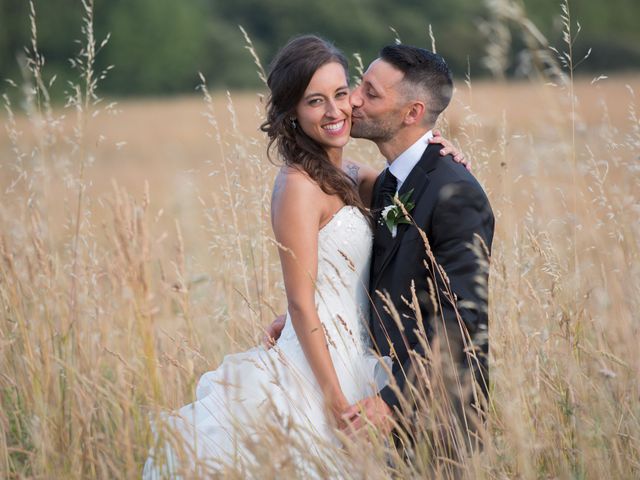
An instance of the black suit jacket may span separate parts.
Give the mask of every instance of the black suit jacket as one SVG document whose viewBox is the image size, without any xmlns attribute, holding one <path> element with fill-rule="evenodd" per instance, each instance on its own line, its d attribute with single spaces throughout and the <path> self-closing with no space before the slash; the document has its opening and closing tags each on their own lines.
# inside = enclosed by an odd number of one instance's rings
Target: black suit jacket
<svg viewBox="0 0 640 480">
<path fill-rule="evenodd" d="M 457 309 L 471 335 L 487 326 L 487 301 L 488 269 L 479 262 L 478 255 L 470 247 L 477 233 L 490 250 L 494 229 L 494 218 L 487 196 L 480 185 L 464 166 L 454 162 L 452 157 L 440 157 L 441 145 L 433 144 L 427 147 L 422 157 L 402 185 L 400 195 L 413 189 L 412 199 L 415 205 L 410 214 L 418 227 L 425 232 L 435 259 L 447 274 L 453 292 L 457 298 Z M 425 356 L 415 331 L 418 327 L 415 313 L 402 299 L 411 300 L 410 285 L 414 282 L 426 337 L 431 341 L 436 321 L 458 325 L 454 307 L 444 294 L 444 285 L 440 274 L 434 273 L 421 237 L 415 225 L 400 224 L 395 238 L 390 238 L 387 227 L 376 221 L 374 232 L 374 251 L 371 268 L 370 287 L 372 302 L 370 330 L 375 347 L 381 355 L 390 355 L 393 361 L 393 374 L 399 388 L 403 390 L 407 379 L 411 374 L 410 350 Z M 377 292 L 388 294 L 400 317 L 402 329 L 384 308 L 385 303 Z M 391 387 L 385 387 L 379 394 L 390 407 L 401 408 L 399 400 Z M 427 278 L 435 279 L 441 310 L 435 314 L 429 291 Z M 378 178 L 374 186 L 373 208 L 375 219 L 383 201 L 378 194 L 386 169 Z M 489 345 L 484 345 L 485 354 Z"/>
</svg>

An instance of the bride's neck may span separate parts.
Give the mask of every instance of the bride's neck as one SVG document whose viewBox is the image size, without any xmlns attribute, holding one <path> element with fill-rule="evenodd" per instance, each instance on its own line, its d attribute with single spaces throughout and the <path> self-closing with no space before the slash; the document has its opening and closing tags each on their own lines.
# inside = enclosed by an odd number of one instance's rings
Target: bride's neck
<svg viewBox="0 0 640 480">
<path fill-rule="evenodd" d="M 343 148 L 341 147 L 339 148 L 332 148 L 326 149 L 327 154 L 332 164 L 339 168 L 342 168 L 342 160 Z"/>
</svg>

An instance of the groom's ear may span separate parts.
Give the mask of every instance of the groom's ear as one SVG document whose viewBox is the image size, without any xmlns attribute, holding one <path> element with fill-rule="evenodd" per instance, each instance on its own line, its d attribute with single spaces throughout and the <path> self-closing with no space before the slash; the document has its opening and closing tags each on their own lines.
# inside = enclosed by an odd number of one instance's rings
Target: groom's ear
<svg viewBox="0 0 640 480">
<path fill-rule="evenodd" d="M 421 124 L 424 117 L 426 111 L 426 107 L 424 103 L 419 101 L 413 101 L 409 106 L 404 118 L 404 123 L 407 125 L 412 125 Z"/>
</svg>

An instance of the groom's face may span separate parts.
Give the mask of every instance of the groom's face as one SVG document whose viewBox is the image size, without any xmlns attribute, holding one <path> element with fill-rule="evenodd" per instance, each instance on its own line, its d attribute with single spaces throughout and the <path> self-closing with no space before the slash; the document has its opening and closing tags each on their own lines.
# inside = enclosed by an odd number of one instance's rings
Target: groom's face
<svg viewBox="0 0 640 480">
<path fill-rule="evenodd" d="M 351 92 L 352 118 L 351 136 L 355 138 L 364 138 L 377 142 L 386 142 L 393 138 L 401 127 L 402 123 L 402 108 L 405 102 L 401 94 L 400 84 L 403 80 L 404 74 L 393 66 L 381 59 L 377 59 L 372 63 L 364 74 L 361 83 Z"/>
</svg>

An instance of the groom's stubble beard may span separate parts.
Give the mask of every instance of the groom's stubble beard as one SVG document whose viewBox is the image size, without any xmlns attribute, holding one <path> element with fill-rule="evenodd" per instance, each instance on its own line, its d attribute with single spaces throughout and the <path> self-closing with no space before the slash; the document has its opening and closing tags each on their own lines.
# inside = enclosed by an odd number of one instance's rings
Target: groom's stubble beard
<svg viewBox="0 0 640 480">
<path fill-rule="evenodd" d="M 400 122 L 394 121 L 396 116 L 394 112 L 390 112 L 383 118 L 376 119 L 358 118 L 353 118 L 350 134 L 352 138 L 360 138 L 370 140 L 376 143 L 382 143 L 387 142 L 396 136 L 401 127 Z"/>
</svg>

